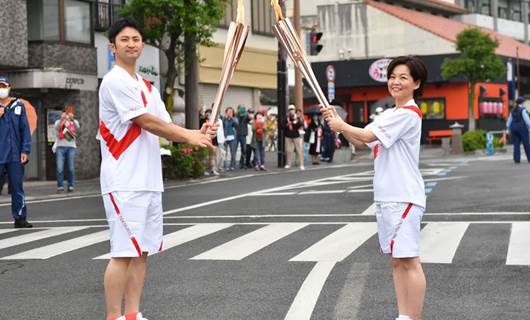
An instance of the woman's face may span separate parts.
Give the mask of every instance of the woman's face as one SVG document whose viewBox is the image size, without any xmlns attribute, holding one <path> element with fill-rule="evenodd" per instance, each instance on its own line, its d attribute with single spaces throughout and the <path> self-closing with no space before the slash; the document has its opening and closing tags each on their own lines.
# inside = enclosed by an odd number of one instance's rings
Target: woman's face
<svg viewBox="0 0 530 320">
<path fill-rule="evenodd" d="M 387 85 L 389 92 L 393 98 L 398 100 L 411 99 L 413 98 L 413 94 L 415 89 L 419 88 L 420 82 L 418 81 L 414 81 L 413 77 L 411 76 L 409 68 L 405 65 L 397 65 L 389 76 Z"/>
<path fill-rule="evenodd" d="M 226 117 L 228 118 L 232 118 L 233 116 L 233 109 L 229 108 L 226 110 Z"/>
</svg>

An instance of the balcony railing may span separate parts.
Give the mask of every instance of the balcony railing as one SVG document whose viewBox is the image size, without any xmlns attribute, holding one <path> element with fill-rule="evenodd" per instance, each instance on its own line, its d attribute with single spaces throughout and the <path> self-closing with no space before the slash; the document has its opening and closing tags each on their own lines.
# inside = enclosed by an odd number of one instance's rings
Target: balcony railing
<svg viewBox="0 0 530 320">
<path fill-rule="evenodd" d="M 118 13 L 118 9 L 124 5 L 120 4 L 115 4 L 104 2 L 96 2 L 95 4 L 96 8 L 95 13 L 95 30 L 103 32 L 108 30 L 114 21 L 119 17 Z"/>
</svg>

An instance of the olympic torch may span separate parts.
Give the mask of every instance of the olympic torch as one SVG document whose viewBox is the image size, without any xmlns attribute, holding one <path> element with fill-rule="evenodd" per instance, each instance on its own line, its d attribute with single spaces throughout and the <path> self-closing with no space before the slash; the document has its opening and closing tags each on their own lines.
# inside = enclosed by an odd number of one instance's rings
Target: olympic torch
<svg viewBox="0 0 530 320">
<path fill-rule="evenodd" d="M 244 9 L 243 0 L 238 0 L 237 15 L 236 22 L 231 22 L 229 26 L 224 53 L 224 59 L 219 86 L 213 103 L 211 116 L 210 120 L 210 124 L 214 124 L 217 119 L 223 99 L 241 56 L 247 38 L 249 34 L 249 26 L 244 24 L 245 19 L 244 16 Z"/>
<path fill-rule="evenodd" d="M 288 53 L 289 56 L 297 68 L 302 74 L 307 81 L 322 107 L 328 108 L 331 107 L 317 81 L 308 59 L 301 44 L 301 42 L 293 26 L 289 20 L 283 16 L 281 8 L 277 0 L 270 0 L 275 13 L 277 23 L 272 28 L 274 33 Z"/>
</svg>

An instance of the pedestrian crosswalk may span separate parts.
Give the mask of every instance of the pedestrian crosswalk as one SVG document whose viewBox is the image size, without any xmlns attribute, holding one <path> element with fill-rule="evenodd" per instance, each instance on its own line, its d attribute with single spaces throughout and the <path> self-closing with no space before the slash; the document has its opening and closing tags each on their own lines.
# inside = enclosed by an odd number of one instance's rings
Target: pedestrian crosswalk
<svg viewBox="0 0 530 320">
<path fill-rule="evenodd" d="M 193 245 L 202 248 L 188 259 L 196 261 L 209 261 L 213 260 L 240 261 L 252 256 L 258 256 L 266 248 L 284 241 L 289 241 L 290 236 L 301 235 L 295 239 L 313 239 L 298 246 L 298 251 L 287 260 L 291 262 L 341 262 L 363 247 L 377 248 L 377 227 L 375 222 L 329 223 L 214 223 L 178 224 L 182 228 L 164 235 L 164 254 L 170 254 L 173 248 Z M 452 222 L 428 222 L 423 225 L 421 236 L 421 258 L 424 263 L 443 264 L 459 263 L 468 255 L 474 254 L 466 244 L 466 252 L 462 252 L 462 243 L 473 243 L 471 247 L 484 245 L 471 236 L 477 232 L 467 232 L 476 225 L 487 225 L 494 233 L 496 228 L 506 233 L 502 238 L 507 242 L 506 251 L 498 254 L 506 265 L 530 266 L 530 222 Z M 68 254 L 75 254 L 75 251 L 91 247 L 91 254 L 100 250 L 100 255 L 86 256 L 87 260 L 109 259 L 108 250 L 109 233 L 106 227 L 86 226 L 73 226 L 71 227 L 53 227 L 34 230 L 0 229 L 0 260 L 13 260 L 50 259 Z M 303 235 L 320 226 L 326 226 L 326 232 L 316 239 Z M 229 239 L 218 242 L 212 239 Z M 203 241 L 207 237 L 214 237 L 207 241 Z M 207 244 L 201 247 L 201 241 Z"/>
</svg>

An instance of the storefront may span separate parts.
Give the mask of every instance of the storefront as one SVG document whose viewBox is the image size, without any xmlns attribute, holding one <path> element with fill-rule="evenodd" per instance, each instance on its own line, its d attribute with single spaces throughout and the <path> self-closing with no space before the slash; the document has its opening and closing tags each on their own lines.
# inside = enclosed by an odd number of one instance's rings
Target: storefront
<svg viewBox="0 0 530 320">
<path fill-rule="evenodd" d="M 328 73 L 331 65 L 335 71 L 333 81 L 335 93 L 335 99 L 348 113 L 347 121 L 352 124 L 363 126 L 370 122 L 370 115 L 374 113 L 377 107 L 387 108 L 392 106 L 393 101 L 387 90 L 386 83 L 386 68 L 390 59 L 369 59 L 365 60 L 353 60 L 321 62 L 311 64 L 322 88 L 330 88 Z M 467 130 L 469 116 L 468 109 L 468 82 L 461 78 L 444 80 L 440 73 L 441 64 L 445 58 L 454 58 L 458 55 L 433 55 L 420 57 L 426 64 L 428 71 L 428 80 L 422 97 L 416 100 L 423 114 L 423 133 L 422 138 L 425 143 L 429 130 L 449 129 L 450 124 L 458 122 L 464 125 Z M 477 121 L 477 128 L 488 130 L 503 130 L 508 113 L 508 86 L 505 80 L 476 84 L 476 97 L 474 105 L 474 116 Z M 316 99 L 310 97 L 305 99 L 305 107 L 316 103 Z"/>
</svg>

